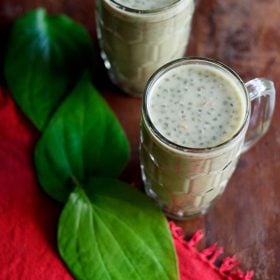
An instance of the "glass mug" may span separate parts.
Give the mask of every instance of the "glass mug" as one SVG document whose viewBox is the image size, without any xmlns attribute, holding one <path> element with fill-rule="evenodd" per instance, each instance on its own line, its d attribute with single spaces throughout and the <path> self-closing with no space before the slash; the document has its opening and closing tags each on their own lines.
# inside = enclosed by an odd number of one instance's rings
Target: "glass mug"
<svg viewBox="0 0 280 280">
<path fill-rule="evenodd" d="M 183 219 L 198 215 L 204 214 L 216 198 L 222 194 L 235 168 L 241 153 L 246 151 L 264 135 L 270 125 L 275 103 L 275 91 L 273 82 L 262 78 L 252 80 L 244 84 L 238 75 L 231 69 L 220 62 L 204 58 L 195 57 L 180 59 L 169 63 L 158 70 L 150 79 L 144 92 L 142 111 L 140 155 L 142 177 L 144 182 L 147 195 L 153 198 L 170 218 Z M 196 130 L 180 132 L 172 136 L 164 126 L 160 124 L 160 118 L 170 120 L 165 125 L 171 130 L 176 130 L 177 120 L 182 117 L 179 107 L 175 103 L 181 102 L 185 113 L 201 111 L 192 118 L 198 118 L 198 122 L 192 121 L 187 122 L 189 127 L 195 124 L 201 135 Z M 195 106 L 202 90 L 206 91 L 201 104 L 208 108 L 203 110 Z M 198 91 L 191 97 L 195 100 L 186 102 L 182 94 L 188 91 Z M 203 139 L 210 138 L 216 141 L 211 144 L 198 143 L 193 145 L 203 134 Z M 234 102 L 236 107 L 228 120 L 222 123 L 228 117 L 225 112 L 231 110 Z M 219 92 L 223 94 L 214 101 L 209 102 L 210 94 L 213 98 Z M 235 102 L 221 101 L 224 94 L 228 94 L 228 98 Z M 193 142 L 185 143 L 188 138 L 185 134 L 181 137 L 181 133 L 186 133 Z M 220 137 L 226 130 L 228 134 L 227 138 Z M 214 126 L 214 120 L 220 122 L 219 126 Z M 203 122 L 208 123 L 209 129 L 205 126 Z"/>
<path fill-rule="evenodd" d="M 142 97 L 145 86 L 151 75 L 160 67 L 169 61 L 182 57 L 184 55 L 188 41 L 191 27 L 191 21 L 194 10 L 194 0 L 159 0 L 155 1 L 145 0 L 141 1 L 133 0 L 96 0 L 96 6 L 97 34 L 101 51 L 101 55 L 112 82 L 118 86 L 130 95 Z"/>
</svg>

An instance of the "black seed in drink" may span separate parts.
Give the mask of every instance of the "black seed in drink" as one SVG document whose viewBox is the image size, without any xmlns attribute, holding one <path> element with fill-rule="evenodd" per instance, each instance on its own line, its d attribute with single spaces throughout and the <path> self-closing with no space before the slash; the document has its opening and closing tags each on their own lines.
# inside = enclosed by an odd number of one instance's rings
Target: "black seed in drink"
<svg viewBox="0 0 280 280">
<path fill-rule="evenodd" d="M 207 81 L 197 73 L 206 73 L 204 66 L 190 66 L 188 65 L 185 72 L 184 68 L 180 74 L 177 68 L 170 70 L 171 75 L 168 72 L 163 74 L 163 79 L 170 78 L 170 84 L 165 84 L 167 87 L 172 88 L 173 92 L 168 91 L 167 96 L 168 103 L 164 103 L 160 98 L 155 98 L 155 102 L 166 105 L 170 109 L 164 113 L 169 116 L 171 121 L 167 123 L 172 132 L 172 126 L 177 126 L 182 120 L 186 120 L 188 125 L 187 128 L 188 132 L 191 137 L 184 138 L 186 135 L 186 128 L 180 126 L 177 131 L 172 137 L 172 141 L 179 144 L 186 140 L 186 146 L 191 147 L 201 147 L 202 143 L 208 147 L 215 146 L 228 137 L 230 138 L 236 131 L 242 120 L 244 106 L 242 106 L 241 96 L 238 92 L 238 89 L 233 87 L 232 83 L 228 83 L 224 77 L 226 74 L 207 68 Z M 186 93 L 189 87 L 184 87 L 185 83 L 190 83 L 194 86 Z M 177 81 L 177 77 L 189 76 L 189 79 L 185 77 Z M 178 73 L 175 79 L 172 74 Z M 184 90 L 184 94 L 180 94 L 180 90 Z M 204 107 L 199 108 L 196 103 Z M 203 142 L 199 137 L 203 136 Z M 203 135 L 199 130 L 200 128 L 203 132 Z M 155 111 L 155 115 L 160 113 Z M 223 132 L 227 134 L 222 136 Z M 191 141 L 196 142 L 193 145 Z M 187 72 L 191 70 L 189 74 Z"/>
</svg>

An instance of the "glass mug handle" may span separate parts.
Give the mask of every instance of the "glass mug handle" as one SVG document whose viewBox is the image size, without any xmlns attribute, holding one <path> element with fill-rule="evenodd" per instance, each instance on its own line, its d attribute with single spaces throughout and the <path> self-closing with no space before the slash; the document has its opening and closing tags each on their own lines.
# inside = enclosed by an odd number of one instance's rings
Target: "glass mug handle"
<svg viewBox="0 0 280 280">
<path fill-rule="evenodd" d="M 275 103 L 275 96 L 276 94 L 274 84 L 272 81 L 262 78 L 256 78 L 249 81 L 245 84 L 251 101 L 251 113 L 250 117 L 249 126 L 245 136 L 245 141 L 242 149 L 242 153 L 246 152 L 249 149 L 265 134 L 269 127 L 272 117 L 274 111 Z"/>
</svg>

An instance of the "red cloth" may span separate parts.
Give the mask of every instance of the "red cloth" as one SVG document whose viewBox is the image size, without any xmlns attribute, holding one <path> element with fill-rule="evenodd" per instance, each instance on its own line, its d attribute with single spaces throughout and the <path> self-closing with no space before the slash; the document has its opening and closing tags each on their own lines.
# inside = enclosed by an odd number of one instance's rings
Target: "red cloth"
<svg viewBox="0 0 280 280">
<path fill-rule="evenodd" d="M 253 272 L 243 272 L 237 267 L 239 263 L 235 257 L 227 257 L 218 268 L 214 263 L 218 257 L 223 251 L 223 249 L 214 244 L 200 252 L 196 249 L 196 246 L 204 236 L 204 233 L 201 231 L 197 231 L 189 241 L 184 241 L 184 233 L 182 229 L 178 227 L 172 222 L 170 222 L 170 227 L 175 245 L 179 262 L 180 279 L 183 280 L 243 280 L 251 280 L 253 276 Z"/>
<path fill-rule="evenodd" d="M 61 210 L 60 206 L 41 191 L 37 183 L 32 160 L 32 153 L 36 140 L 39 136 L 37 132 L 24 116 L 16 107 L 13 101 L 4 91 L 0 89 L 0 160 L 1 164 L 0 173 L 0 212 L 1 216 L 0 223 L 0 280 L 52 280 L 56 279 L 61 280 L 73 279 L 60 258 L 56 248 L 56 233 L 58 216 Z M 235 259 L 228 259 L 218 270 L 212 263 L 218 254 L 220 250 L 213 246 L 200 253 L 193 247 L 202 236 L 200 232 L 196 233 L 190 242 L 183 241 L 183 232 L 172 223 L 170 225 L 178 255 L 181 280 L 214 280 L 222 279 L 235 280 L 240 279 L 247 280 L 251 279 L 251 274 L 244 274 L 240 272 L 227 278 L 223 272 L 229 271 L 236 263 Z"/>
<path fill-rule="evenodd" d="M 57 204 L 41 191 L 37 184 L 32 161 L 32 151 L 38 135 L 36 131 L 15 106 L 11 99 L 0 88 L 0 183 L 0 278 L 2 280 L 55 280 L 53 279 L 62 280 L 73 279 L 60 259 L 56 250 L 56 236 L 57 220 L 61 209 Z"/>
</svg>

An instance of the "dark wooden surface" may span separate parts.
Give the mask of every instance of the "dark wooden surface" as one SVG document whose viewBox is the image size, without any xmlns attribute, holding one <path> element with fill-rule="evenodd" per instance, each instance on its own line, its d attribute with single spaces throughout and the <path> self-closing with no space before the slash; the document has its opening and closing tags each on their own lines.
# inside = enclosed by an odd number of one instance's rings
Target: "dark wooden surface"
<svg viewBox="0 0 280 280">
<path fill-rule="evenodd" d="M 255 280 L 280 280 L 280 132 L 279 125 L 280 119 L 279 102 L 277 102 L 276 109 L 271 128 L 265 137 L 253 148 L 242 156 L 237 168 L 224 194 L 210 210 L 206 216 L 195 220 L 179 223 L 189 234 L 200 227 L 206 231 L 206 244 L 217 242 L 224 247 L 225 255 L 235 254 L 241 262 L 244 269 L 255 269 Z M 221 60 L 237 71 L 245 81 L 258 76 L 267 77 L 275 81 L 276 89 L 280 87 L 280 0 L 199 0 L 194 18 L 191 39 L 187 54 L 205 56 Z M 94 10 L 95 4 L 94 0 L 71 1 L 67 0 L 51 0 L 47 1 L 39 0 L 1 0 L 0 5 L 0 22 L 1 50 L 11 23 L 18 16 L 28 10 L 37 6 L 45 6 L 51 13 L 63 12 L 85 25 L 95 41 L 96 39 Z M 99 72 L 102 82 L 99 86 L 108 101 L 120 119 L 128 135 L 132 148 L 132 155 L 131 160 L 123 176 L 127 181 L 141 187 L 138 155 L 140 110 L 141 100 L 125 96 L 110 84 L 103 72 Z"/>
</svg>

